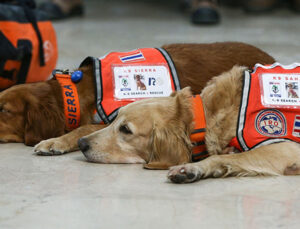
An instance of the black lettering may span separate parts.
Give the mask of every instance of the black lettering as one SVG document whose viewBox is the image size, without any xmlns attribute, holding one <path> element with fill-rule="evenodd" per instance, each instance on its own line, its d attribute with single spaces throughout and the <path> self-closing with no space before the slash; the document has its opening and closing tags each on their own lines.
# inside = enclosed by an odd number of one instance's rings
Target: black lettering
<svg viewBox="0 0 300 229">
<path fill-rule="evenodd" d="M 71 91 L 73 91 L 71 85 L 65 85 L 64 88 L 66 88 L 70 90 Z"/>
<path fill-rule="evenodd" d="M 65 94 L 67 97 L 71 97 L 74 98 L 73 93 L 73 91 L 69 92 L 66 91 Z"/>
<path fill-rule="evenodd" d="M 74 118 L 78 117 L 74 114 L 70 113 L 68 115 L 72 117 L 76 117 Z"/>
<path fill-rule="evenodd" d="M 70 119 L 69 117 L 68 121 L 70 125 L 74 125 L 77 124 L 77 120 L 75 119 Z"/>
<path fill-rule="evenodd" d="M 76 113 L 76 109 L 77 111 L 76 107 L 72 107 L 68 106 L 68 112 L 71 112 Z"/>
<path fill-rule="evenodd" d="M 75 106 L 74 101 L 75 103 L 75 99 L 67 99 L 67 103 L 68 105 L 72 105 Z"/>
</svg>

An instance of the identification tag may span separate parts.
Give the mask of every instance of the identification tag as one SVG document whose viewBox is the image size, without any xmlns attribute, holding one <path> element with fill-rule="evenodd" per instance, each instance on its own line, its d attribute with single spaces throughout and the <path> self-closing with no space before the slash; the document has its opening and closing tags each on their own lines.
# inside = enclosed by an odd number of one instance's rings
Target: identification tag
<svg viewBox="0 0 300 229">
<path fill-rule="evenodd" d="M 265 73 L 260 75 L 260 83 L 262 100 L 262 104 L 267 107 L 279 107 L 298 108 L 300 105 L 299 91 L 300 79 L 300 74 L 287 74 Z"/>
<path fill-rule="evenodd" d="M 112 66 L 114 89 L 114 96 L 116 100 L 135 100 L 147 98 L 160 97 L 164 97 L 169 96 L 172 92 L 172 84 L 169 71 L 168 66 L 164 64 L 160 64 L 156 65 L 116 65 Z"/>
</svg>

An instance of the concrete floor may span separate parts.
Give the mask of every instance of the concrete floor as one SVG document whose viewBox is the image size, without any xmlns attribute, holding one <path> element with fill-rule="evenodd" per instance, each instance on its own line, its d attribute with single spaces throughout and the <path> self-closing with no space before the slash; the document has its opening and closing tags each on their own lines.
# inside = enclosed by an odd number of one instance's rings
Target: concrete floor
<svg viewBox="0 0 300 229">
<path fill-rule="evenodd" d="M 269 228 L 300 228 L 300 177 L 233 178 L 221 179 L 209 179 L 194 184 L 182 185 L 170 184 L 166 179 L 166 171 L 153 171 L 143 170 L 140 165 L 107 165 L 87 163 L 79 152 L 55 157 L 41 157 L 34 155 L 31 147 L 27 147 L 22 144 L 1 144 L 0 149 L 0 228 L 44 228 L 106 228 L 226 228 L 264 229 Z M 156 47 L 166 43 L 185 42 L 244 41 L 264 49 L 284 64 L 300 61 L 300 17 L 283 8 L 271 15 L 257 16 L 247 16 L 239 9 L 222 9 L 222 24 L 215 26 L 194 26 L 189 23 L 188 16 L 180 13 L 172 1 L 154 4 L 150 1 L 86 1 L 86 16 L 54 23 L 57 33 L 60 53 L 58 67 L 67 68 L 74 68 L 87 56 L 102 56 L 107 52 L 115 50 L 124 51 L 140 47 Z"/>
</svg>

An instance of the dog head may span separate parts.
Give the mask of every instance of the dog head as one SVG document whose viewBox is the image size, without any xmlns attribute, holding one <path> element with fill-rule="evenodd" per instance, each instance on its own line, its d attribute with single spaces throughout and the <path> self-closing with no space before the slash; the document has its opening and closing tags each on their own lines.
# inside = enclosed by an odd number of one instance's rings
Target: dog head
<svg viewBox="0 0 300 229">
<path fill-rule="evenodd" d="M 294 87 L 292 83 L 288 83 L 290 84 L 287 84 L 287 88 L 289 89 L 293 89 Z"/>
<path fill-rule="evenodd" d="M 0 93 L 0 142 L 4 143 L 9 142 L 23 142 L 27 145 L 34 145 L 44 139 L 57 136 L 63 134 L 63 130 L 59 127 L 64 125 L 64 119 L 63 114 L 59 113 L 57 107 L 57 102 L 53 96 L 50 85 L 45 83 L 33 83 L 35 84 L 16 85 Z"/>
<path fill-rule="evenodd" d="M 134 79 L 137 81 L 141 81 L 142 78 L 143 80 L 143 76 L 138 74 L 136 74 L 135 76 L 134 74 Z"/>
<path fill-rule="evenodd" d="M 190 161 L 190 155 L 191 143 L 189 137 L 192 126 L 193 115 L 191 111 L 191 93 L 190 88 L 186 88 L 176 93 L 176 92 L 169 97 L 148 99 L 135 102 L 121 108 L 117 117 L 112 124 L 106 128 L 84 137 L 79 140 L 79 146 L 87 159 L 92 162 L 103 163 L 148 163 L 143 167 L 151 169 L 166 169 L 170 166 Z"/>
</svg>

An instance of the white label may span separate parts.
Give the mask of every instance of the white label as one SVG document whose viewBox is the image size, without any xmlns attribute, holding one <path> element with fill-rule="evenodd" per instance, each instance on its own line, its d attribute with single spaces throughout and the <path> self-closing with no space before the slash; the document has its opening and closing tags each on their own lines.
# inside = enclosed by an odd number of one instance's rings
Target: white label
<svg viewBox="0 0 300 229">
<path fill-rule="evenodd" d="M 115 87 L 114 90 L 114 94 L 115 98 L 119 100 L 126 99 L 137 99 L 157 97 L 164 97 L 168 96 L 172 93 L 172 89 L 170 75 L 169 71 L 167 66 L 163 64 L 159 65 L 123 65 L 125 66 L 116 65 L 112 66 L 112 70 L 114 77 L 114 83 Z"/>
<path fill-rule="evenodd" d="M 260 76 L 260 84 L 262 93 L 262 101 L 263 105 L 270 107 L 283 107 L 296 108 L 300 106 L 299 90 L 300 80 L 300 74 L 281 74 L 265 73 Z"/>
</svg>

